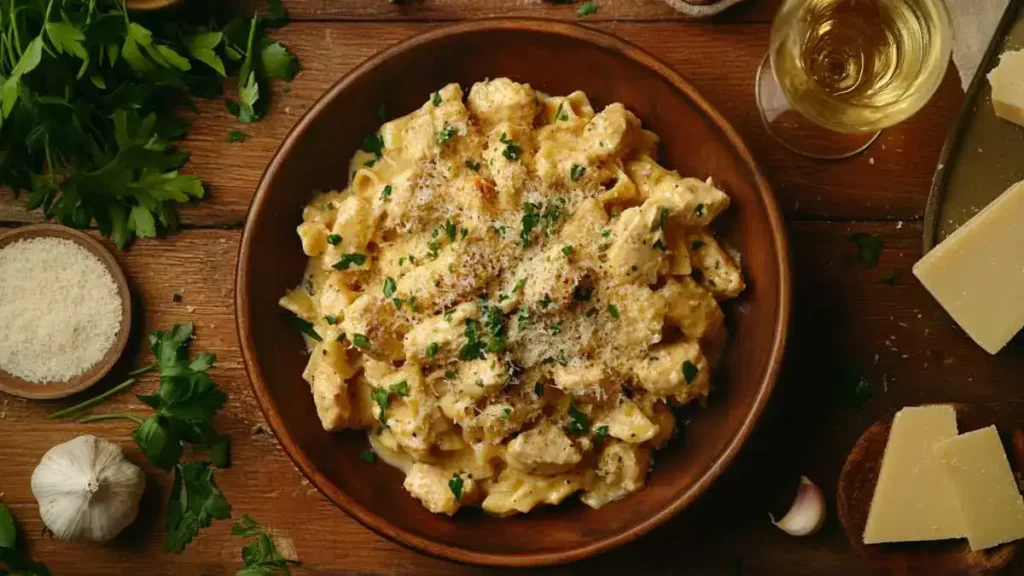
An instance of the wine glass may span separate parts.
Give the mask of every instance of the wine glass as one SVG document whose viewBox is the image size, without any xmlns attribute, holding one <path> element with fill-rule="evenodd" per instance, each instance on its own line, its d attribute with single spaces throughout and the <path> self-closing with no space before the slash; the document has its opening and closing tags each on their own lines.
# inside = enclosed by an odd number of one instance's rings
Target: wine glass
<svg viewBox="0 0 1024 576">
<path fill-rule="evenodd" d="M 769 51 L 759 66 L 756 82 L 756 97 L 761 117 L 769 133 L 784 146 L 802 155 L 823 159 L 847 158 L 864 150 L 879 136 L 881 129 L 899 123 L 919 111 L 935 92 L 944 77 L 951 50 L 951 22 L 943 0 L 785 0 L 772 25 Z"/>
</svg>

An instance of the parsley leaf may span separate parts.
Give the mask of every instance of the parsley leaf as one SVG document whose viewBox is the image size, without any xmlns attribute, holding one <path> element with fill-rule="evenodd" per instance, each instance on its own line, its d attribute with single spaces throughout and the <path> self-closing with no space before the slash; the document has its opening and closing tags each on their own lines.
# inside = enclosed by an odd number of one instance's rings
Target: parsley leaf
<svg viewBox="0 0 1024 576">
<path fill-rule="evenodd" d="M 505 148 L 502 152 L 503 157 L 511 161 L 518 161 L 521 156 L 522 150 L 516 142 L 508 138 L 506 133 L 503 132 L 498 139 L 500 143 L 505 144 Z"/>
<path fill-rule="evenodd" d="M 440 106 L 442 102 L 442 98 L 439 92 L 439 91 L 433 93 L 431 100 L 432 104 L 435 108 Z"/>
<path fill-rule="evenodd" d="M 332 234 L 327 235 L 326 240 L 329 245 L 336 246 L 342 241 L 342 237 L 338 234 Z"/>
<path fill-rule="evenodd" d="M 457 502 L 461 501 L 462 494 L 464 485 L 464 481 L 459 474 L 454 474 L 452 478 L 448 481 L 448 486 L 450 490 L 454 496 Z"/>
<path fill-rule="evenodd" d="M 374 388 L 371 392 L 371 398 L 379 408 L 379 420 L 382 425 L 387 425 L 387 409 L 390 405 L 390 393 L 385 388 Z"/>
<path fill-rule="evenodd" d="M 381 192 L 380 196 L 380 200 L 388 200 L 391 196 L 393 191 L 392 186 L 389 184 L 385 185 Z"/>
<path fill-rule="evenodd" d="M 445 125 L 438 133 L 436 137 L 436 142 L 438 146 L 442 146 L 449 140 L 454 136 L 458 135 L 458 129 L 454 126 Z"/>
<path fill-rule="evenodd" d="M 26 558 L 18 548 L 17 535 L 18 529 L 17 524 L 7 505 L 0 502 L 0 574 L 11 574 L 15 576 L 50 576 L 50 571 L 44 564 L 32 561 Z"/>
<path fill-rule="evenodd" d="M 597 13 L 598 11 L 597 0 L 590 0 L 582 5 L 577 9 L 577 16 L 580 18 Z"/>
<path fill-rule="evenodd" d="M 230 143 L 241 142 L 245 142 L 248 137 L 246 133 L 236 130 L 229 132 L 226 142 Z"/>
<path fill-rule="evenodd" d="M 298 330 L 316 341 L 322 341 L 322 337 L 316 332 L 313 324 L 292 313 L 288 312 L 287 317 L 288 322 L 294 326 Z"/>
<path fill-rule="evenodd" d="M 462 361 L 467 361 L 485 358 L 486 343 L 480 337 L 479 331 L 480 327 L 479 321 L 472 319 L 466 320 L 464 334 L 467 342 L 460 348 L 459 359 Z"/>
<path fill-rule="evenodd" d="M 464 164 L 469 169 L 475 172 L 479 172 L 481 167 L 481 163 L 477 161 L 466 160 Z"/>
<path fill-rule="evenodd" d="M 573 183 L 581 179 L 584 174 L 586 169 L 582 166 L 575 164 L 573 164 L 570 169 L 570 178 Z"/>
<path fill-rule="evenodd" d="M 268 532 L 262 528 L 250 517 L 246 514 L 232 526 L 232 535 L 257 538 L 242 548 L 241 554 L 244 567 L 236 576 L 266 576 L 277 573 L 288 575 L 290 571 L 290 566 L 300 566 L 300 562 L 286 558 L 278 552 L 274 543 Z"/>
<path fill-rule="evenodd" d="M 567 112 L 563 110 L 564 105 L 564 101 L 560 102 L 555 114 L 555 119 L 558 121 L 569 121 L 569 116 Z"/>
<path fill-rule="evenodd" d="M 367 260 L 367 256 L 360 253 L 349 253 L 341 256 L 341 257 L 332 267 L 337 270 L 348 270 L 352 265 L 361 266 L 365 264 Z"/>
<path fill-rule="evenodd" d="M 530 202 L 526 202 L 523 206 L 524 213 L 521 219 L 521 224 L 522 228 L 520 234 L 520 238 L 524 247 L 529 247 L 532 230 L 539 224 L 541 219 L 540 210 L 540 205 Z"/>
<path fill-rule="evenodd" d="M 699 374 L 699 370 L 695 364 L 688 360 L 684 360 L 682 364 L 682 373 L 687 385 L 692 384 Z"/>
<path fill-rule="evenodd" d="M 396 293 L 397 287 L 395 280 L 389 276 L 385 278 L 383 286 L 383 294 L 385 298 L 390 298 Z"/>
<path fill-rule="evenodd" d="M 612 318 L 617 320 L 620 317 L 618 307 L 614 304 L 608 304 L 607 310 L 612 317 Z"/>
<path fill-rule="evenodd" d="M 858 250 L 858 257 L 861 263 L 870 268 L 874 268 L 878 265 L 883 247 L 883 241 L 879 238 L 873 235 L 865 233 L 855 233 L 851 235 L 851 240 L 856 243 Z"/>
<path fill-rule="evenodd" d="M 563 255 L 568 256 L 567 257 L 572 255 L 575 248 L 571 245 L 564 245 L 561 250 L 563 254 Z"/>
<path fill-rule="evenodd" d="M 575 401 L 571 401 L 568 411 L 569 422 L 566 428 L 566 433 L 574 435 L 581 435 L 586 434 L 589 430 L 589 426 L 588 415 L 577 407 Z"/>
<path fill-rule="evenodd" d="M 369 339 L 365 335 L 361 334 L 354 334 L 352 338 L 353 344 L 358 348 L 366 350 L 366 349 L 370 349 L 372 345 Z"/>
<path fill-rule="evenodd" d="M 407 397 L 409 394 L 409 386 L 407 381 L 404 380 L 397 383 L 393 384 L 389 387 L 389 391 L 399 397 Z"/>
<path fill-rule="evenodd" d="M 225 519 L 230 517 L 230 506 L 215 482 L 212 471 L 206 462 L 177 463 L 174 469 L 174 481 L 169 501 L 166 550 L 180 552 L 194 539 L 200 529 L 209 527 L 214 519 Z"/>
<path fill-rule="evenodd" d="M 439 348 L 439 344 L 437 342 L 432 342 L 427 346 L 425 350 L 425 354 L 426 358 L 430 359 L 434 359 L 438 352 Z"/>
<path fill-rule="evenodd" d="M 609 427 L 605 425 L 595 428 L 595 437 L 597 440 L 601 440 L 609 435 Z"/>
<path fill-rule="evenodd" d="M 365 136 L 360 149 L 365 152 L 374 154 L 377 159 L 382 158 L 385 145 L 382 135 L 376 133 Z"/>
<path fill-rule="evenodd" d="M 665 224 L 670 213 L 670 209 L 666 207 L 662 207 L 660 211 L 656 220 L 652 223 L 651 228 L 652 232 L 664 229 Z"/>
</svg>

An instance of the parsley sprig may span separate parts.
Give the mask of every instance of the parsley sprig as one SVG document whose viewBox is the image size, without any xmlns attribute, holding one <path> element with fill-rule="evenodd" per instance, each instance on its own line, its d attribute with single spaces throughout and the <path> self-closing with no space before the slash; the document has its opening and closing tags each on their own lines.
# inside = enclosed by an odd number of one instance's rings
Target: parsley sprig
<svg viewBox="0 0 1024 576">
<path fill-rule="evenodd" d="M 155 412 L 145 420 L 134 414 L 104 414 L 80 418 L 81 423 L 118 419 L 126 419 L 138 424 L 131 437 L 152 466 L 165 470 L 173 470 L 174 478 L 168 509 L 168 534 L 165 548 L 170 551 L 181 552 L 202 528 L 208 527 L 214 519 L 230 518 L 230 506 L 217 486 L 211 464 L 221 469 L 229 464 L 229 437 L 218 433 L 213 426 L 214 417 L 228 399 L 206 372 L 216 363 L 214 354 L 205 353 L 189 358 L 189 346 L 193 337 L 193 325 L 182 324 L 165 331 L 150 332 L 149 341 L 160 375 L 160 385 L 157 392 L 137 397 Z M 210 462 L 181 462 L 182 446 L 185 442 L 208 454 Z"/>
<path fill-rule="evenodd" d="M 9 574 L 23 576 L 50 576 L 50 571 L 44 564 L 30 561 L 18 547 L 18 529 L 17 524 L 7 505 L 0 502 L 0 574 Z"/>
<path fill-rule="evenodd" d="M 244 565 L 244 569 L 238 572 L 235 576 L 268 576 L 274 574 L 281 574 L 290 575 L 290 566 L 300 566 L 302 562 L 284 557 L 277 549 L 268 532 L 246 514 L 232 525 L 232 534 L 237 536 L 250 537 L 256 538 L 243 547 L 241 553 Z"/>
</svg>

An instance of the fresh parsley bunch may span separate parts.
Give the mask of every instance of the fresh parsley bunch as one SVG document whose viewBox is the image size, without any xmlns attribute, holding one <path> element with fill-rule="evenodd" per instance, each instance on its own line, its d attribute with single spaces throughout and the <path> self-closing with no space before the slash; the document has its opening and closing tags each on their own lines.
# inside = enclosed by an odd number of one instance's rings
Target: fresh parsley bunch
<svg viewBox="0 0 1024 576">
<path fill-rule="evenodd" d="M 105 414 L 85 417 L 79 421 L 83 423 L 114 419 L 128 419 L 138 424 L 131 436 L 152 466 L 166 470 L 173 470 L 174 478 L 168 509 L 168 533 L 165 549 L 179 553 L 191 542 L 201 528 L 208 527 L 214 519 L 229 519 L 231 507 L 216 484 L 211 464 L 222 469 L 229 464 L 229 436 L 218 434 L 213 426 L 213 419 L 228 398 L 206 373 L 215 363 L 214 355 L 206 353 L 189 358 L 189 346 L 193 336 L 193 325 L 181 324 L 166 331 L 150 333 L 149 340 L 160 375 L 160 385 L 157 392 L 137 397 L 156 412 L 145 420 L 133 414 Z M 207 452 L 211 462 L 180 462 L 184 443 L 192 444 L 201 451 Z"/>
<path fill-rule="evenodd" d="M 286 24 L 289 16 L 279 0 L 271 0 L 267 17 L 237 18 L 228 22 L 217 11 L 219 2 L 194 2 L 183 8 L 145 15 L 128 11 L 123 0 L 3 0 L 0 4 L 0 184 L 28 192 L 27 207 L 69 226 L 86 227 L 94 223 L 122 249 L 136 237 L 149 237 L 177 228 L 176 205 L 204 196 L 205 189 L 198 177 L 178 172 L 189 157 L 172 143 L 185 135 L 189 123 L 175 113 L 183 108 L 194 108 L 192 96 L 213 97 L 221 93 L 223 76 L 239 73 L 239 100 L 228 106 L 243 123 L 259 120 L 268 110 L 270 79 L 290 80 L 298 70 L 298 62 L 283 44 L 265 37 L 264 28 Z"/>
</svg>

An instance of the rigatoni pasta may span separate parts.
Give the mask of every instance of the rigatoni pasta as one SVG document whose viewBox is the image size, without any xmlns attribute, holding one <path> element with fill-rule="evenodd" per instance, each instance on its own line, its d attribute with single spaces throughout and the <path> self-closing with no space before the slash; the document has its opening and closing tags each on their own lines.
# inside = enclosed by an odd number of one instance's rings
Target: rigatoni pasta
<svg viewBox="0 0 1024 576">
<path fill-rule="evenodd" d="M 677 427 L 671 408 L 708 397 L 711 367 L 726 336 L 720 301 L 737 296 L 744 288 L 742 271 L 707 226 L 730 205 L 728 196 L 709 181 L 682 177 L 655 162 L 658 138 L 620 103 L 596 112 L 583 92 L 554 97 L 504 78 L 474 84 L 467 97 L 456 83 L 444 86 L 415 112 L 384 124 L 351 159 L 348 187 L 314 195 L 297 230 L 309 262 L 301 284 L 280 300 L 282 306 L 311 325 L 310 357 L 304 373 L 325 430 L 367 429 L 376 454 L 406 472 L 405 489 L 433 512 L 453 515 L 461 506 L 478 506 L 498 516 L 527 512 L 539 504 L 557 504 L 578 491 L 584 504 L 597 508 L 643 488 L 654 450 L 667 444 Z"/>
</svg>

